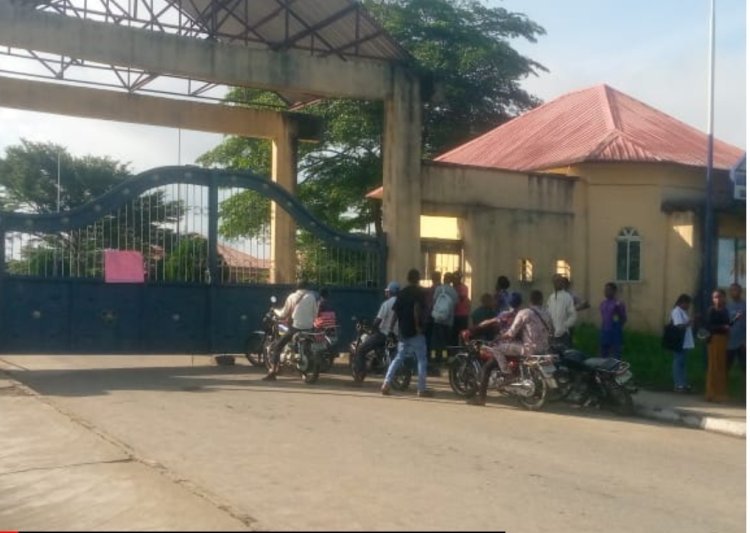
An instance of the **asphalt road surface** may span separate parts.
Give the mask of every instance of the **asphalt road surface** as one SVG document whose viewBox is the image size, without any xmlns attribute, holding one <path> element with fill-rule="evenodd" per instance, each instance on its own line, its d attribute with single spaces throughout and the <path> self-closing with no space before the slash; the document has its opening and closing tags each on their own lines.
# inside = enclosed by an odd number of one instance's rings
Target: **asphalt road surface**
<svg viewBox="0 0 750 533">
<path fill-rule="evenodd" d="M 663 531 L 732 533 L 745 531 L 745 441 L 726 436 L 554 405 L 542 412 L 526 412 L 511 401 L 491 396 L 486 408 L 467 406 L 451 393 L 444 379 L 430 379 L 438 395 L 433 399 L 417 399 L 414 391 L 381 398 L 377 379 L 369 379 L 363 388 L 353 388 L 345 375 L 323 375 L 317 385 L 306 385 L 292 374 L 270 384 L 259 380 L 264 373 L 241 362 L 235 367 L 212 367 L 206 358 L 181 357 L 2 356 L 0 369 L 22 386 L 0 376 L 0 529 L 123 529 L 504 530 L 510 532 L 600 532 Z"/>
</svg>

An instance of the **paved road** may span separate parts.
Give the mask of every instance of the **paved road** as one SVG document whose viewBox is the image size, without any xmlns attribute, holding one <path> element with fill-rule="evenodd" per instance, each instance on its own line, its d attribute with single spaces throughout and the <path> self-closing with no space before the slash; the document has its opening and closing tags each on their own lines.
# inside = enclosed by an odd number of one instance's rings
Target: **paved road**
<svg viewBox="0 0 750 533">
<path fill-rule="evenodd" d="M 218 368 L 188 357 L 3 357 L 0 366 L 42 396 L 34 401 L 84 430 L 133 460 L 107 466 L 142 470 L 137 475 L 154 477 L 143 486 L 99 484 L 100 493 L 110 489 L 135 506 L 160 490 L 165 500 L 142 510 L 153 515 L 154 528 L 183 527 L 187 509 L 204 522 L 219 524 L 216 514 L 230 526 L 257 529 L 487 529 L 525 532 L 664 531 L 733 533 L 745 530 L 745 440 L 652 423 L 556 408 L 540 413 L 528 413 L 497 397 L 487 409 L 463 405 L 439 382 L 437 399 L 416 399 L 413 393 L 389 398 L 379 397 L 374 381 L 353 390 L 342 376 L 325 376 L 319 385 L 307 386 L 291 376 L 272 384 L 260 381 L 261 373 L 246 366 Z M 50 525 L 8 510 L 8 493 L 37 479 L 23 476 L 11 485 L 0 453 L 0 526 L 23 529 Z M 78 511 L 71 505 L 61 506 L 55 485 L 34 495 L 34 509 L 54 510 L 56 528 L 81 528 Z M 135 528 L 126 518 L 136 512 L 130 507 L 110 514 L 102 503 L 107 527 Z M 27 468 L 47 462 L 50 450 L 24 458 Z M 73 493 L 68 500 L 83 505 L 91 496 L 91 490 Z M 85 456 L 69 460 L 119 460 L 121 454 Z M 70 486 L 98 483 L 82 470 Z M 9 400 L 29 402 L 33 399 L 0 395 L 0 409 L 5 412 Z M 40 423 L 15 419 L 32 435 Z M 9 448 L 7 431 L 0 432 L 0 450 Z M 78 448 L 76 443 L 62 442 L 61 455 Z M 0 430 L 7 425 L 0 416 Z"/>
</svg>

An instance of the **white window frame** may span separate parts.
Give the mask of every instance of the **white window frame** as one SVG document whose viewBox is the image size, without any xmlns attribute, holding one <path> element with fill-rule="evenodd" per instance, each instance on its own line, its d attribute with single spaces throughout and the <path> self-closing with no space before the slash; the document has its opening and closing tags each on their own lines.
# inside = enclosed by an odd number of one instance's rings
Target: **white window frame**
<svg viewBox="0 0 750 533">
<path fill-rule="evenodd" d="M 637 230 L 633 227 L 628 226 L 620 230 L 616 239 L 615 252 L 615 280 L 619 283 L 636 283 L 643 281 L 642 238 Z M 638 247 L 638 278 L 631 278 L 630 265 L 630 260 L 631 248 L 636 243 Z M 624 279 L 619 276 L 619 269 L 620 259 L 619 255 L 620 247 L 620 243 L 625 243 L 626 256 L 625 259 L 626 270 Z"/>
</svg>

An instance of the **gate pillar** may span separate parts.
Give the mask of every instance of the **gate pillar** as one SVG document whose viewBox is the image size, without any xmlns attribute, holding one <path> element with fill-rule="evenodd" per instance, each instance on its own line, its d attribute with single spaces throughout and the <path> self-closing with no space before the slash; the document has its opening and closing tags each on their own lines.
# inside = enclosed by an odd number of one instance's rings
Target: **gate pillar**
<svg viewBox="0 0 750 533">
<path fill-rule="evenodd" d="M 421 104 L 419 80 L 402 69 L 394 69 L 392 94 L 385 102 L 385 118 L 383 160 L 383 225 L 387 238 L 388 253 L 387 262 L 387 271 L 388 279 L 405 281 L 408 270 L 414 267 L 422 270 L 420 246 L 421 183 L 420 175 L 421 159 Z"/>
<path fill-rule="evenodd" d="M 272 266 L 270 274 L 270 283 L 294 283 L 296 276 L 296 268 L 297 264 L 295 235 L 296 227 L 291 216 L 273 201 L 271 215 L 271 250 Z M 272 139 L 272 180 L 293 194 L 296 194 L 297 178 L 297 134 L 295 125 L 286 117 L 281 123 L 280 131 Z"/>
</svg>

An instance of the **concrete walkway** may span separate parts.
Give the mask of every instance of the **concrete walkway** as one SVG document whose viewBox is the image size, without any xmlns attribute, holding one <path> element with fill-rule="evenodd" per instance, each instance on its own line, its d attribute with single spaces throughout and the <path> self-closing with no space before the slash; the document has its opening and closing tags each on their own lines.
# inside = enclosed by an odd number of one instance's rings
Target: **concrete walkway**
<svg viewBox="0 0 750 533">
<path fill-rule="evenodd" d="M 637 416 L 685 426 L 742 438 L 746 438 L 746 406 L 735 403 L 720 404 L 707 402 L 698 394 L 683 394 L 667 392 L 654 392 L 641 390 L 634 397 Z"/>
<path fill-rule="evenodd" d="M 159 530 L 232 531 L 252 529 L 252 521 L 231 515 L 205 495 L 181 480 L 170 479 L 170 473 L 157 465 L 146 465 L 124 447 L 60 412 L 22 385 L 12 380 L 4 379 L 0 376 L 0 527 L 9 530 L 142 530 Z"/>
</svg>

